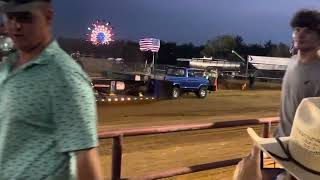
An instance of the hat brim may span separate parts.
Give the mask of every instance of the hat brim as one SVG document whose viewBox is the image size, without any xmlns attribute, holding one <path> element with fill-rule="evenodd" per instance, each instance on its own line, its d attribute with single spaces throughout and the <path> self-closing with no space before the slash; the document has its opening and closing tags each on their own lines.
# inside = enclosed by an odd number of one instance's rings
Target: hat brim
<svg viewBox="0 0 320 180">
<path fill-rule="evenodd" d="M 268 151 L 281 157 L 287 157 L 278 143 L 275 138 L 263 138 L 259 137 L 255 131 L 251 128 L 248 128 L 247 131 L 248 133 L 251 138 L 259 148 L 260 149 L 271 157 L 287 170 L 289 173 L 298 179 L 305 180 L 319 180 L 320 176 L 307 171 L 301 168 L 291 161 L 286 161 L 280 160 L 274 157 L 268 153 Z M 286 147 L 290 139 L 290 137 L 280 137 L 280 139 Z"/>
<path fill-rule="evenodd" d="M 32 2 L 23 4 L 18 4 L 10 2 L 8 3 L 0 4 L 0 13 L 20 12 L 26 12 L 43 7 L 43 6 L 48 4 L 48 2 L 34 1 L 36 2 Z"/>
</svg>

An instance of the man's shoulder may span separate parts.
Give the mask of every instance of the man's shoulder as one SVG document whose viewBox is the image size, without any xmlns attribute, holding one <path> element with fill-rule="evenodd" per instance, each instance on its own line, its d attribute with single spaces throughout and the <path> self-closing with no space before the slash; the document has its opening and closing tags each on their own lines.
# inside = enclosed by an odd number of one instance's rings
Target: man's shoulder
<svg viewBox="0 0 320 180">
<path fill-rule="evenodd" d="M 79 68 L 77 65 L 77 64 L 64 50 L 60 49 L 56 49 L 50 56 L 48 60 L 48 62 L 49 66 L 61 69 L 62 70 L 69 71 L 67 70 L 72 71 L 79 70 Z"/>
<path fill-rule="evenodd" d="M 61 49 L 57 49 L 50 57 L 50 58 L 48 61 L 48 66 L 51 72 L 56 74 L 63 75 L 74 75 L 81 76 L 87 80 L 89 80 L 88 76 L 87 75 L 83 70 L 79 64 L 69 55 L 63 50 Z"/>
<path fill-rule="evenodd" d="M 0 67 L 4 66 L 5 65 L 7 61 L 5 59 L 1 59 L 0 62 Z"/>
<path fill-rule="evenodd" d="M 289 63 L 287 64 L 286 73 L 292 73 L 292 71 L 297 71 L 295 70 L 300 67 L 299 63 L 298 62 L 297 56 L 293 56 L 289 59 L 291 59 Z M 297 72 L 293 72 L 295 73 Z"/>
<path fill-rule="evenodd" d="M 2 60 L 0 62 L 0 72 L 2 68 L 2 70 L 5 69 L 5 67 L 6 67 L 10 64 L 10 60 L 8 56 L 4 57 L 2 57 Z"/>
</svg>

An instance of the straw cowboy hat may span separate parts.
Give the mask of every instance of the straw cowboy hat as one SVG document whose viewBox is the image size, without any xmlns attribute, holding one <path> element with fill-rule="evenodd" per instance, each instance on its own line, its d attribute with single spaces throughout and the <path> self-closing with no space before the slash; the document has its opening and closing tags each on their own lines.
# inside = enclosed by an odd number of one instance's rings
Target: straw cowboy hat
<svg viewBox="0 0 320 180">
<path fill-rule="evenodd" d="M 31 9 L 38 8 L 42 6 L 51 2 L 51 0 L 0 0 L 0 11 L 1 13 L 16 12 L 30 11 Z"/>
<path fill-rule="evenodd" d="M 263 138 L 259 137 L 255 131 L 251 128 L 247 129 L 248 133 L 252 139 L 260 149 L 269 155 L 285 168 L 289 173 L 298 179 L 303 180 L 320 180 L 320 96 L 315 98 L 307 98 L 303 99 L 296 112 L 293 124 L 292 131 L 289 137 L 271 138 Z"/>
</svg>

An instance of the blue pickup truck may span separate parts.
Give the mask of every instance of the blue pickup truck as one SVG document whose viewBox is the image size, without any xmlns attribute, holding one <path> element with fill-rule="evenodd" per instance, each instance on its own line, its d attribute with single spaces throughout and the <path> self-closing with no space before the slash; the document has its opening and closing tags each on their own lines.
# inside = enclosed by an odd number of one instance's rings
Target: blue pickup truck
<svg viewBox="0 0 320 180">
<path fill-rule="evenodd" d="M 172 82 L 173 86 L 172 90 L 172 94 L 171 94 L 173 99 L 178 98 L 182 93 L 187 92 L 194 92 L 200 98 L 204 98 L 207 96 L 208 90 L 210 84 L 208 79 L 205 76 L 204 78 L 204 74 L 203 70 L 181 67 L 172 67 L 170 66 L 166 68 L 166 73 L 165 80 L 168 81 Z"/>
</svg>

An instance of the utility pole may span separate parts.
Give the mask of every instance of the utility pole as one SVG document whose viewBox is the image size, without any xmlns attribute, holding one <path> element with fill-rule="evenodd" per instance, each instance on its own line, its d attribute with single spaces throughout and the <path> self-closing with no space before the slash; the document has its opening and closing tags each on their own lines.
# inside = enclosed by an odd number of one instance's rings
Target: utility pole
<svg viewBox="0 0 320 180">
<path fill-rule="evenodd" d="M 247 79 L 248 77 L 248 60 L 246 60 L 236 52 L 237 51 L 232 50 L 232 53 L 236 55 L 238 57 L 245 63 L 246 63 L 246 70 L 245 75 Z"/>
</svg>

